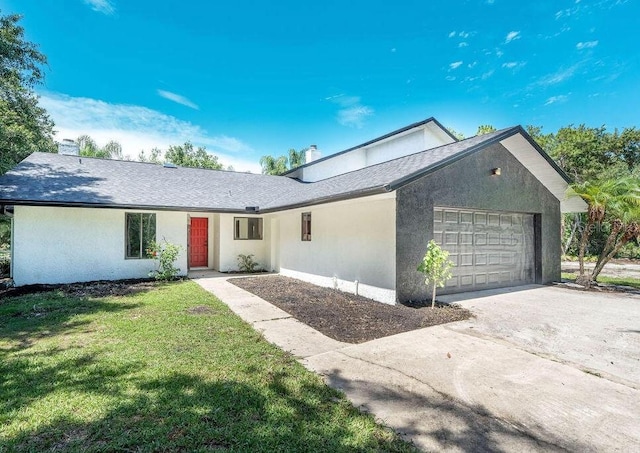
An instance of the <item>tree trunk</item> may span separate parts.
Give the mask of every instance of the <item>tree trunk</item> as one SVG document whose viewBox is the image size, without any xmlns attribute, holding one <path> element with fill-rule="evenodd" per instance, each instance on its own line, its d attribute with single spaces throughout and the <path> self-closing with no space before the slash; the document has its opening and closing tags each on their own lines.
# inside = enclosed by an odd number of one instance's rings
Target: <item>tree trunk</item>
<svg viewBox="0 0 640 453">
<path fill-rule="evenodd" d="M 572 228 L 570 236 L 565 244 L 563 248 L 563 255 L 566 255 L 571 244 L 573 240 L 578 227 L 580 219 L 579 218 L 579 214 L 575 214 Z"/>
<path fill-rule="evenodd" d="M 584 257 L 587 244 L 589 238 L 591 234 L 591 226 L 595 223 L 589 219 L 586 224 L 581 238 L 578 258 L 579 262 L 579 279 L 584 279 L 585 275 L 584 274 Z M 578 279 L 575 281 L 578 282 Z"/>
<path fill-rule="evenodd" d="M 612 251 L 605 256 L 602 261 L 597 264 L 592 273 L 592 278 L 594 281 L 602 270 L 605 264 L 609 262 L 620 250 L 628 241 L 624 236 L 615 246 Z"/>
<path fill-rule="evenodd" d="M 432 301 L 431 308 L 434 308 L 435 304 L 436 292 L 437 285 L 435 284 L 433 284 Z"/>
</svg>

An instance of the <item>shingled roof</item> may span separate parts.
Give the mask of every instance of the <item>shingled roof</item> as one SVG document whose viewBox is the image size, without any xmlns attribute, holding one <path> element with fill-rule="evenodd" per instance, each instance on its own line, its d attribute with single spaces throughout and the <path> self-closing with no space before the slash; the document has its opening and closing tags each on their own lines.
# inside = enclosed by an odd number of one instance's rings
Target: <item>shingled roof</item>
<svg viewBox="0 0 640 453">
<path fill-rule="evenodd" d="M 307 183 L 287 177 L 179 167 L 169 168 L 156 164 L 102 159 L 35 152 L 0 178 L 0 205 L 37 205 L 128 208 L 144 209 L 221 212 L 246 212 L 247 207 L 258 207 L 261 213 L 391 191 L 422 176 L 492 144 L 523 131 L 519 126 L 459 141 L 374 165 L 312 183 Z"/>
</svg>

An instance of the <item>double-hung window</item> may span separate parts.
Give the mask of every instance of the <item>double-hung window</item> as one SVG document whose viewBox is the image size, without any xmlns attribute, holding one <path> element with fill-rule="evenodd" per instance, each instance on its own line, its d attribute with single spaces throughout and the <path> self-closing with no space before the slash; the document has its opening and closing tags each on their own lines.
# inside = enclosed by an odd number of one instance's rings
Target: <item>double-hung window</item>
<svg viewBox="0 0 640 453">
<path fill-rule="evenodd" d="M 142 213 L 125 213 L 125 219 L 126 227 L 125 236 L 126 253 L 125 255 L 127 259 L 140 259 L 147 258 L 147 251 L 156 238 L 156 214 Z"/>
<path fill-rule="evenodd" d="M 302 213 L 301 236 L 301 241 L 311 241 L 311 212 Z"/>
</svg>

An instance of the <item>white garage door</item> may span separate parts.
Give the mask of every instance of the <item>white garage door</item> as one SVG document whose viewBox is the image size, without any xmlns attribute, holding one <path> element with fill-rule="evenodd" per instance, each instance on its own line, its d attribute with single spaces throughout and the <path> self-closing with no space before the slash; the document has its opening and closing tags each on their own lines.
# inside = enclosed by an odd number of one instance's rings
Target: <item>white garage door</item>
<svg viewBox="0 0 640 453">
<path fill-rule="evenodd" d="M 436 207 L 434 211 L 434 239 L 446 250 L 450 252 L 450 258 L 456 265 L 452 271 L 453 276 L 447 283 L 443 292 L 449 293 L 500 287 L 524 285 L 535 281 L 534 255 L 534 238 L 533 215 L 516 213 L 483 211 L 442 207 Z"/>
</svg>

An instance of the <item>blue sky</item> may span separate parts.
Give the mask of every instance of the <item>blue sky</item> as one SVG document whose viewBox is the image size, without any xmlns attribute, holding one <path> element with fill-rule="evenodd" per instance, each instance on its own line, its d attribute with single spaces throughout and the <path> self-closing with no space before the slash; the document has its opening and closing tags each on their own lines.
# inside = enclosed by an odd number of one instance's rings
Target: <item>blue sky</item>
<svg viewBox="0 0 640 453">
<path fill-rule="evenodd" d="M 159 0 L 0 0 L 1 13 L 22 13 L 27 39 L 37 43 L 50 60 L 45 85 L 37 90 L 55 122 L 59 140 L 88 132 L 100 143 L 116 138 L 130 155 L 155 146 L 163 148 L 189 140 L 208 149 L 239 170 L 259 171 L 258 158 L 265 154 L 275 155 L 316 143 L 325 156 L 433 115 L 446 126 L 472 136 L 479 124 L 492 124 L 499 128 L 517 124 L 542 126 L 549 132 L 568 124 L 615 127 L 640 126 L 639 2 L 635 0 L 566 0 L 527 2 L 500 0 L 439 1 L 276 1 L 198 2 Z"/>
</svg>

